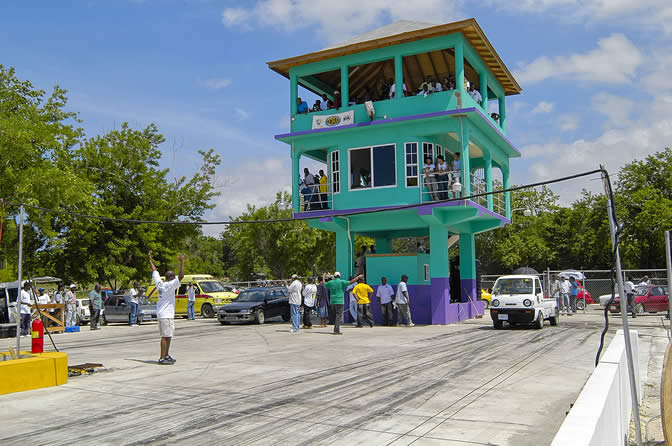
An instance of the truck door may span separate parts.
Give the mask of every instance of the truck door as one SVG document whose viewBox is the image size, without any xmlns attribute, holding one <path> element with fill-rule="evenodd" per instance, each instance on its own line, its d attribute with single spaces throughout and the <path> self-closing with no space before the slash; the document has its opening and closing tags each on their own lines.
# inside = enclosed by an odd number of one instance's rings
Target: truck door
<svg viewBox="0 0 672 446">
<path fill-rule="evenodd" d="M 539 278 L 535 278 L 534 285 L 535 283 L 535 298 L 536 300 L 535 305 L 541 306 L 542 310 L 544 313 L 544 317 L 548 317 L 550 315 L 550 311 L 548 299 L 545 299 L 543 289 Z"/>
</svg>

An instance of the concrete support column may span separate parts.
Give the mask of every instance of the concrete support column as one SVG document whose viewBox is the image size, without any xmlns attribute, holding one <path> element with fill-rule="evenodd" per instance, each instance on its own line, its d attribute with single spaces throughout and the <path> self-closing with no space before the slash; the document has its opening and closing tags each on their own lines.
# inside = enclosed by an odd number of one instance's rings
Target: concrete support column
<svg viewBox="0 0 672 446">
<path fill-rule="evenodd" d="M 511 205 L 510 192 L 505 192 L 504 195 L 505 202 L 506 214 L 507 219 L 511 220 Z M 503 180 L 503 188 L 506 189 L 510 188 L 509 169 L 501 169 Z"/>
<path fill-rule="evenodd" d="M 342 66 L 341 69 L 341 106 L 349 106 L 349 73 L 348 66 Z"/>
<path fill-rule="evenodd" d="M 297 107 L 298 89 L 298 79 L 296 75 L 290 74 L 290 114 L 292 117 L 296 115 L 298 106 Z"/>
<path fill-rule="evenodd" d="M 299 191 L 300 173 L 299 168 L 300 154 L 297 153 L 295 148 L 292 144 L 292 151 L 291 155 L 292 163 L 292 205 L 294 213 L 300 212 L 300 189 Z"/>
<path fill-rule="evenodd" d="M 444 324 L 451 322 L 449 317 L 450 293 L 448 239 L 449 235 L 447 228 L 444 226 L 436 224 L 437 225 L 430 225 L 430 246 L 431 308 L 432 324 Z"/>
<path fill-rule="evenodd" d="M 488 109 L 488 91 L 487 76 L 486 72 L 480 72 L 480 91 L 482 98 L 482 106 L 486 113 L 489 114 Z"/>
<path fill-rule="evenodd" d="M 456 91 L 461 92 L 465 95 L 464 82 L 464 58 L 463 43 L 461 39 L 455 44 L 455 71 Z"/>
<path fill-rule="evenodd" d="M 493 189 L 492 184 L 492 158 L 490 153 L 484 152 L 483 159 L 484 157 L 484 179 L 486 183 L 486 191 L 491 193 Z M 494 207 L 494 199 L 493 195 L 487 195 L 487 206 L 490 211 L 493 211 Z"/>
<path fill-rule="evenodd" d="M 336 233 L 336 269 L 340 272 L 343 279 L 346 279 L 352 275 L 353 271 L 352 251 L 347 230 L 338 230 Z"/>
<path fill-rule="evenodd" d="M 500 117 L 499 122 L 500 126 L 505 133 L 506 129 L 506 116 L 505 99 L 505 95 L 503 95 L 498 98 L 499 104 L 499 113 Z"/>
<path fill-rule="evenodd" d="M 400 98 L 404 96 L 403 89 L 403 81 L 404 83 L 403 74 L 403 59 L 401 55 L 396 55 L 394 59 L 395 73 L 395 98 Z"/>
<path fill-rule="evenodd" d="M 376 237 L 375 240 L 376 254 L 392 254 L 392 239 L 387 237 Z"/>
<path fill-rule="evenodd" d="M 460 140 L 461 154 L 460 153 L 462 176 L 463 196 L 467 196 L 471 195 L 471 180 L 470 169 L 469 146 L 469 131 L 468 127 L 463 127 Z"/>
<path fill-rule="evenodd" d="M 477 301 L 476 276 L 475 249 L 475 241 L 473 233 L 459 233 L 460 255 L 460 270 L 461 298 L 462 302 L 469 302 L 470 297 L 473 302 Z"/>
</svg>

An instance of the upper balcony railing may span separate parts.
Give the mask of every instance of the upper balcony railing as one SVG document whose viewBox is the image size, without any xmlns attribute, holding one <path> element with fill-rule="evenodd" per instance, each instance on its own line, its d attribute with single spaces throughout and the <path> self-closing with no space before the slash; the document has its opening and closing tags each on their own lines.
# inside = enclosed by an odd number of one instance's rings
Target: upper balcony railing
<svg viewBox="0 0 672 446">
<path fill-rule="evenodd" d="M 403 117 L 458 109 L 458 101 L 455 90 L 450 90 L 433 93 L 426 96 L 410 96 L 373 102 L 375 113 L 374 121 L 389 120 Z M 314 128 L 313 123 L 313 117 L 334 115 L 354 111 L 354 120 L 350 124 L 366 123 L 371 122 L 364 104 L 355 104 L 321 111 L 295 115 L 292 119 L 291 126 L 291 132 L 307 131 Z M 461 95 L 461 108 L 479 108 L 483 115 L 495 126 L 501 130 L 499 123 L 490 116 L 488 112 L 471 97 L 465 91 Z"/>
</svg>

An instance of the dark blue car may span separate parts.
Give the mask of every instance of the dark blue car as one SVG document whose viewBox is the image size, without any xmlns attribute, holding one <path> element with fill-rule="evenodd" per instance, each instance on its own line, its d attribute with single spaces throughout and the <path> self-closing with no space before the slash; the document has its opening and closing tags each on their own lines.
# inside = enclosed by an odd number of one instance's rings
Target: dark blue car
<svg viewBox="0 0 672 446">
<path fill-rule="evenodd" d="M 288 292 L 286 287 L 271 287 L 269 288 L 252 288 L 244 291 L 231 303 L 220 307 L 218 313 L 218 318 L 221 324 L 224 325 L 234 322 L 255 322 L 262 325 L 266 320 L 276 317 L 281 317 L 285 321 L 290 320 L 290 308 L 288 300 Z"/>
</svg>

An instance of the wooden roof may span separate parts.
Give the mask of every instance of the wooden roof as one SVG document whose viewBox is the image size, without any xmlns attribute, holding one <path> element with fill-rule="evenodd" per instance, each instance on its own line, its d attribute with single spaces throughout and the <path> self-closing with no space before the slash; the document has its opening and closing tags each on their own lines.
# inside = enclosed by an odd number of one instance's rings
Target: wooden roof
<svg viewBox="0 0 672 446">
<path fill-rule="evenodd" d="M 495 50 L 474 18 L 441 25 L 432 25 L 414 22 L 400 21 L 366 33 L 341 43 L 316 52 L 277 61 L 268 62 L 269 68 L 288 78 L 290 68 L 306 64 L 394 45 L 456 33 L 462 33 L 494 75 L 504 89 L 507 95 L 519 94 L 522 89 Z"/>
</svg>

